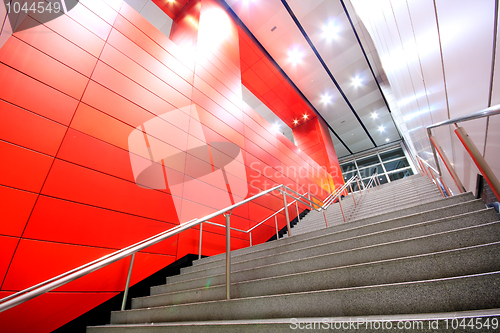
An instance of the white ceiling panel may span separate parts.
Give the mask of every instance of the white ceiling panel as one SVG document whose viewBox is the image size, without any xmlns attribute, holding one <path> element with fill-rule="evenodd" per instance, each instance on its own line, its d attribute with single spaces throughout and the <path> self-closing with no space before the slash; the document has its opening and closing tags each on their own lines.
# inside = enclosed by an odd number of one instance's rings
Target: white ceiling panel
<svg viewBox="0 0 500 333">
<path fill-rule="evenodd" d="M 360 37 L 368 47 L 368 60 L 363 51 L 363 47 L 358 40 L 349 19 L 358 27 L 362 25 L 348 0 L 344 3 L 350 12 L 346 13 L 340 0 L 290 0 L 244 1 L 231 0 L 226 1 L 250 31 L 328 124 L 333 132 L 335 148 L 342 151 L 339 156 L 372 148 L 376 145 L 383 145 L 390 141 L 398 140 L 400 137 L 370 66 L 374 67 L 375 75 L 385 78 L 375 47 L 367 31 L 363 27 Z M 337 36 L 331 39 L 325 38 L 324 29 L 331 21 L 337 28 Z M 294 64 L 289 60 L 289 52 L 295 48 L 303 55 L 302 61 Z M 379 115 L 377 122 L 372 121 L 371 115 L 374 111 Z M 354 85 L 353 78 L 362 78 L 362 84 Z M 323 97 L 328 94 L 332 100 L 326 105 Z M 336 138 L 336 134 L 347 147 L 338 148 L 343 144 Z M 368 64 L 369 59 L 376 59 L 375 64 Z M 378 38 L 394 38 L 390 34 Z M 378 131 L 383 126 L 384 132 Z"/>
</svg>

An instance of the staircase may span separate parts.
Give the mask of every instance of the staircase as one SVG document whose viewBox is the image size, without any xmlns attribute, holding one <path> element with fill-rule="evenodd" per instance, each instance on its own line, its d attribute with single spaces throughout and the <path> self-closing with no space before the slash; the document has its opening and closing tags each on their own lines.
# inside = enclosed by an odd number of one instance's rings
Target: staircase
<svg viewBox="0 0 500 333">
<path fill-rule="evenodd" d="M 388 211 L 394 210 L 398 210 L 412 206 L 416 203 L 422 204 L 438 200 L 442 197 L 436 186 L 427 178 L 420 175 L 414 175 L 395 182 L 384 184 L 378 187 L 372 188 L 362 194 L 358 193 L 350 194 L 341 201 L 342 208 L 347 222 L 353 221 L 382 214 Z M 319 229 L 326 228 L 325 218 L 322 212 L 312 211 L 295 226 L 292 229 L 292 235 L 298 235 Z M 343 216 L 338 202 L 329 207 L 326 213 L 326 218 L 329 226 L 344 224 Z"/>
<path fill-rule="evenodd" d="M 151 296 L 132 299 L 132 310 L 111 313 L 111 325 L 87 328 L 87 332 L 273 332 L 290 331 L 292 318 L 321 322 L 322 318 L 382 318 L 386 320 L 453 318 L 457 316 L 491 316 L 500 314 L 500 222 L 494 210 L 485 208 L 484 203 L 468 193 L 442 199 L 437 189 L 427 178 L 417 175 L 371 189 L 369 193 L 355 196 L 357 206 L 349 195 L 341 201 L 349 222 L 345 223 L 334 205 L 329 208 L 327 216 L 329 227 L 325 227 L 323 213 L 312 212 L 292 229 L 292 237 L 257 245 L 232 252 L 232 271 L 231 300 L 225 300 L 225 254 L 202 259 L 194 262 L 193 266 L 181 269 L 181 274 L 167 279 L 167 284 L 151 288 Z"/>
</svg>

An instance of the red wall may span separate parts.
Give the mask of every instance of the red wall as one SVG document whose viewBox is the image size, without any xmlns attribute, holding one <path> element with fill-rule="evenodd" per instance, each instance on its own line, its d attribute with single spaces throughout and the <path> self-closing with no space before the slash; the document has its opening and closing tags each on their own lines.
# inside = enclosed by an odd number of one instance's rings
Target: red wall
<svg viewBox="0 0 500 333">
<path fill-rule="evenodd" d="M 231 194 L 232 200 L 239 200 L 235 188 L 244 184 L 246 198 L 264 189 L 283 183 L 300 192 L 311 190 L 321 197 L 328 195 L 328 176 L 325 170 L 281 135 L 276 135 L 268 123 L 241 101 L 241 78 L 238 27 L 230 20 L 230 33 L 213 48 L 203 49 L 198 42 L 196 58 L 163 35 L 121 0 L 81 0 L 79 5 L 66 15 L 42 25 L 13 34 L 0 50 L 0 214 L 0 298 L 30 286 L 184 222 L 184 216 L 203 216 L 208 212 L 219 210 L 222 200 L 212 200 Z M 49 332 L 115 295 L 124 288 L 129 258 L 0 314 L 2 332 Z M 131 162 L 131 134 L 142 129 L 147 144 L 157 143 L 165 151 L 177 150 L 193 163 L 175 167 L 161 164 L 162 158 L 149 161 L 170 172 L 166 188 L 146 188 L 139 183 Z M 132 283 L 137 282 L 186 254 L 198 252 L 199 230 L 191 230 L 139 253 L 134 264 Z M 209 148 L 210 156 L 192 153 L 190 147 L 202 147 L 205 142 L 225 142 L 235 145 L 241 153 L 242 163 L 236 165 L 237 173 L 226 169 L 229 180 L 222 188 L 215 178 L 197 176 L 190 166 L 207 164 L 216 175 L 214 156 L 219 153 L 214 145 Z M 282 198 L 270 195 L 234 210 L 231 220 L 233 227 L 247 229 L 282 207 Z M 224 228 L 206 225 L 203 229 L 203 255 L 213 255 L 224 251 Z M 157 136 L 144 125 L 159 117 L 172 135 L 169 139 Z M 274 222 L 257 228 L 253 235 L 254 243 L 265 241 L 275 233 Z M 249 245 L 248 234 L 233 232 L 231 245 L 234 249 Z M 202 0 L 199 28 L 204 26 L 204 11 L 218 10 L 220 5 L 210 0 Z M 177 171 L 185 190 L 173 193 L 171 176 Z M 280 229 L 286 224 L 282 213 L 279 218 Z M 29 16 L 23 24 L 38 18 Z M 198 39 L 207 38 L 207 34 L 199 34 Z M 294 209 L 290 209 L 291 218 L 295 218 Z M 212 221 L 224 222 L 219 216 Z"/>
</svg>

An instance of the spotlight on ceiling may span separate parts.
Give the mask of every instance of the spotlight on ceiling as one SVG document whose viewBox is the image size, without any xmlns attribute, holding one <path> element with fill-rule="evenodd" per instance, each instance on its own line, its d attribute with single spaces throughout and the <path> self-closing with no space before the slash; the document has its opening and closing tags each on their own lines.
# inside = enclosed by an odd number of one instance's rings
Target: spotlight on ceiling
<svg viewBox="0 0 500 333">
<path fill-rule="evenodd" d="M 293 46 L 288 52 L 288 59 L 294 66 L 302 62 L 303 56 L 304 56 L 303 52 L 300 47 L 296 46 Z"/>
<path fill-rule="evenodd" d="M 385 127 L 383 126 L 381 126 L 377 129 L 381 132 L 384 132 L 385 131 Z"/>
<path fill-rule="evenodd" d="M 294 125 L 297 125 L 299 121 L 296 119 L 293 121 Z"/>
<path fill-rule="evenodd" d="M 277 123 L 276 122 L 273 126 L 273 130 L 276 132 L 279 132 L 280 130 L 280 125 Z"/>
<path fill-rule="evenodd" d="M 335 20 L 331 19 L 323 26 L 323 38 L 328 39 L 326 40 L 330 41 L 337 38 L 340 31 L 341 30 L 339 25 L 337 24 Z"/>
<path fill-rule="evenodd" d="M 388 138 L 387 137 L 385 141 L 388 142 L 391 140 Z"/>
<path fill-rule="evenodd" d="M 352 79 L 352 83 L 354 87 L 359 87 L 363 85 L 363 79 L 358 76 L 357 76 Z"/>
<path fill-rule="evenodd" d="M 376 112 L 372 112 L 371 118 L 372 116 L 373 119 L 377 119 L 378 118 L 378 114 Z"/>
<path fill-rule="evenodd" d="M 303 118 L 306 120 L 307 118 L 308 120 L 308 114 L 304 114 Z"/>
<path fill-rule="evenodd" d="M 321 102 L 326 105 L 330 104 L 332 99 L 332 96 L 327 93 L 326 93 L 321 96 Z"/>
</svg>

